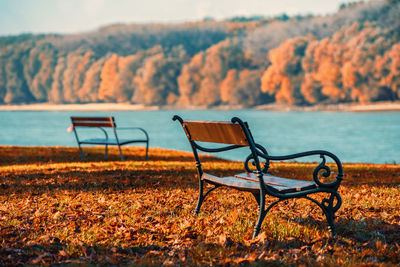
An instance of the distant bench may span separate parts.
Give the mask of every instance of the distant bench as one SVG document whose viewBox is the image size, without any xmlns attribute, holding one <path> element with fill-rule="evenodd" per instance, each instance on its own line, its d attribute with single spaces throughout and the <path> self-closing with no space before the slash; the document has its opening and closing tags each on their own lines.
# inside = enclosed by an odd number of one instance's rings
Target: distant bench
<svg viewBox="0 0 400 267">
<path fill-rule="evenodd" d="M 148 160 L 149 137 L 147 133 L 144 129 L 137 127 L 119 127 L 118 130 L 138 130 L 144 134 L 144 138 L 140 139 L 119 139 L 117 132 L 117 126 L 114 117 L 71 117 L 73 129 L 79 149 L 81 158 L 84 159 L 86 155 L 83 153 L 81 145 L 105 145 L 105 158 L 107 158 L 108 152 L 108 146 L 111 145 L 118 146 L 119 151 L 121 160 L 125 160 L 121 150 L 121 146 L 133 143 L 146 143 L 146 160 Z M 79 127 L 86 128 L 97 128 L 101 130 L 104 134 L 104 138 L 94 138 L 81 140 L 79 137 L 78 130 Z M 107 132 L 104 128 L 111 128 L 115 138 L 110 138 Z"/>
<path fill-rule="evenodd" d="M 310 151 L 284 156 L 270 156 L 265 148 L 255 142 L 247 123 L 235 117 L 229 122 L 195 121 L 185 121 L 180 117 L 176 115 L 172 118 L 180 122 L 186 134 L 192 148 L 195 159 L 199 177 L 199 195 L 195 213 L 198 214 L 204 200 L 209 193 L 219 187 L 224 186 L 252 193 L 257 201 L 259 208 L 259 215 L 253 237 L 258 236 L 263 220 L 271 208 L 280 202 L 289 199 L 302 198 L 312 201 L 321 208 L 326 217 L 332 236 L 336 233 L 334 221 L 335 213 L 340 207 L 342 202 L 338 190 L 343 177 L 343 169 L 340 160 L 332 153 L 321 150 Z M 204 172 L 197 151 L 212 153 L 235 149 L 247 146 L 250 150 L 250 154 L 244 162 L 245 172 L 232 176 L 220 177 Z M 313 155 L 319 156 L 322 160 L 315 168 L 311 174 L 313 181 L 307 181 L 291 179 L 274 176 L 268 173 L 271 160 L 289 160 Z M 325 181 L 334 173 L 326 163 L 326 158 L 330 158 L 336 165 L 336 176 L 331 182 Z M 225 144 L 230 144 L 219 148 L 205 147 L 202 142 Z M 279 198 L 265 209 L 266 195 Z M 317 193 L 324 193 L 329 196 L 319 201 L 309 196 Z M 214 186 L 204 193 L 205 182 Z"/>
</svg>

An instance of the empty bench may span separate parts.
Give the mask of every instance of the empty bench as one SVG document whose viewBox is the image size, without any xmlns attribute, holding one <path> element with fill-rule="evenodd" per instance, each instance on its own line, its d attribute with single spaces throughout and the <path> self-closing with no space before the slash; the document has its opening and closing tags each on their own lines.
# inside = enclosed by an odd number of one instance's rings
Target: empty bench
<svg viewBox="0 0 400 267">
<path fill-rule="evenodd" d="M 81 145 L 105 145 L 105 158 L 107 158 L 108 152 L 108 146 L 118 146 L 119 151 L 121 160 L 125 160 L 121 148 L 121 146 L 134 143 L 146 143 L 146 155 L 145 157 L 148 161 L 148 156 L 149 138 L 148 134 L 144 129 L 137 127 L 121 127 L 117 128 L 114 117 L 71 117 L 71 119 L 73 130 L 79 149 L 81 158 L 84 159 L 86 154 L 83 153 Z M 100 130 L 105 136 L 101 138 L 79 139 L 79 128 L 96 128 Z M 137 139 L 119 139 L 117 132 L 121 130 L 135 130 L 139 131 L 143 134 L 143 138 Z M 109 138 L 109 133 L 103 128 L 110 128 L 113 136 L 113 138 Z"/>
<path fill-rule="evenodd" d="M 199 195 L 195 213 L 198 214 L 204 200 L 209 193 L 219 187 L 224 186 L 252 193 L 257 201 L 259 209 L 259 215 L 254 231 L 253 238 L 257 236 L 261 228 L 263 220 L 272 207 L 284 200 L 301 198 L 309 200 L 319 206 L 326 217 L 328 223 L 328 227 L 333 237 L 336 233 L 334 221 L 336 211 L 340 208 L 342 202 L 338 189 L 343 178 L 343 169 L 340 160 L 333 154 L 327 151 L 321 150 L 310 151 L 283 156 L 271 156 L 263 146 L 255 142 L 247 123 L 235 117 L 229 122 L 191 121 L 185 121 L 180 117 L 176 115 L 172 119 L 180 122 L 186 134 L 192 148 L 198 172 L 199 184 Z M 243 147 L 249 148 L 250 154 L 244 161 L 244 171 L 236 175 L 224 177 L 220 177 L 204 172 L 199 156 L 198 151 L 210 153 L 221 152 L 236 149 Z M 297 180 L 274 176 L 269 173 L 270 161 L 277 160 L 289 160 L 315 155 L 320 157 L 321 161 L 309 175 L 313 178 L 309 180 Z M 336 177 L 332 177 L 334 173 L 326 163 L 327 158 L 331 159 L 335 165 Z M 225 144 L 223 147 L 217 148 L 206 147 L 203 142 Z M 277 198 L 273 203 L 266 207 L 266 195 Z M 320 192 L 325 196 L 320 202 L 311 196 Z M 212 185 L 208 191 L 204 192 L 205 183 Z M 326 182 L 327 178 L 331 178 L 331 182 Z"/>
</svg>

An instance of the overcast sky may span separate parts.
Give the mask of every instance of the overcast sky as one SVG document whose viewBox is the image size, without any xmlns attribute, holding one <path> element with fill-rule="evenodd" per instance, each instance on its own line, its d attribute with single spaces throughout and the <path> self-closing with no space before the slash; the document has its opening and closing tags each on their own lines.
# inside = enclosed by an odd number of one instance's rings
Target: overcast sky
<svg viewBox="0 0 400 267">
<path fill-rule="evenodd" d="M 284 13 L 289 15 L 298 14 L 323 14 L 334 13 L 342 2 L 352 2 L 352 0 L 140 0 L 21 0 L 0 0 L 0 35 L 11 35 L 23 33 L 46 33 L 50 32 L 59 33 L 74 33 L 94 30 L 99 27 L 107 24 L 122 23 L 165 22 L 176 22 L 201 20 L 205 17 L 212 17 L 216 19 L 221 19 L 236 16 L 244 16 L 259 15 L 272 16 Z"/>
</svg>

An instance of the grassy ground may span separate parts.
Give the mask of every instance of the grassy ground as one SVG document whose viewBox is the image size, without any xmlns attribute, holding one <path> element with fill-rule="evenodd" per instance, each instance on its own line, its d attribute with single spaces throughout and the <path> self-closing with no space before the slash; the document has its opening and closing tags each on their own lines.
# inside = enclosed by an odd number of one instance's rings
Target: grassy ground
<svg viewBox="0 0 400 267">
<path fill-rule="evenodd" d="M 400 165 L 344 164 L 345 179 L 340 191 L 344 202 L 337 214 L 337 238 L 330 238 L 325 220 L 320 210 L 313 204 L 304 200 L 289 200 L 278 205 L 269 213 L 263 224 L 260 236 L 252 241 L 251 236 L 257 216 L 257 206 L 251 194 L 228 189 L 220 189 L 212 193 L 204 204 L 199 216 L 192 215 L 198 192 L 196 176 L 192 155 L 188 153 L 156 149 L 150 150 L 150 161 L 144 161 L 144 148 L 124 148 L 129 158 L 126 162 L 119 161 L 116 151 L 112 150 L 110 160 L 103 161 L 101 148 L 90 148 L 91 157 L 80 162 L 76 148 L 55 147 L 49 148 L 14 147 L 0 147 L 0 265 L 28 264 L 87 263 L 158 265 L 215 265 L 248 264 L 261 265 L 267 263 L 274 265 L 400 265 Z M 309 177 L 316 164 L 290 163 L 274 163 L 271 168 L 278 175 L 296 178 Z M 221 176 L 243 171 L 242 163 L 204 157 L 204 167 Z M 269 197 L 268 204 L 274 200 Z"/>
</svg>

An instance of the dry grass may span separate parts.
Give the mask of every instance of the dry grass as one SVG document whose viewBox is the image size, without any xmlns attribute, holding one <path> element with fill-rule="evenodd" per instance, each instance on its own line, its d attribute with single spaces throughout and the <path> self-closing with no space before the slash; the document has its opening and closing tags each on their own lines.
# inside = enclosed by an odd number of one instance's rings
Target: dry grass
<svg viewBox="0 0 400 267">
<path fill-rule="evenodd" d="M 32 264 L 83 263 L 161 265 L 222 265 L 226 264 L 319 265 L 400 265 L 400 165 L 345 164 L 345 180 L 339 191 L 343 199 L 343 205 L 337 215 L 337 237 L 333 239 L 329 237 L 325 220 L 317 206 L 303 200 L 292 200 L 281 203 L 271 211 L 263 223 L 262 232 L 257 240 L 250 240 L 257 214 L 257 206 L 251 194 L 228 189 L 221 189 L 213 192 L 204 204 L 199 216 L 192 215 L 197 196 L 197 179 L 191 153 L 154 149 L 150 150 L 150 161 L 144 161 L 144 148 L 124 148 L 129 158 L 124 162 L 119 161 L 116 151 L 112 149 L 110 160 L 102 161 L 102 148 L 90 148 L 91 155 L 86 161 L 80 162 L 76 148 L 55 147 L 49 148 L 14 147 L 0 147 L 0 265 Z M 315 164 L 291 163 L 276 163 L 271 166 L 280 176 L 297 177 L 309 176 Z M 204 156 L 205 167 L 219 174 L 228 174 L 243 170 L 242 164 Z"/>
</svg>

